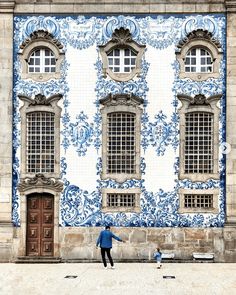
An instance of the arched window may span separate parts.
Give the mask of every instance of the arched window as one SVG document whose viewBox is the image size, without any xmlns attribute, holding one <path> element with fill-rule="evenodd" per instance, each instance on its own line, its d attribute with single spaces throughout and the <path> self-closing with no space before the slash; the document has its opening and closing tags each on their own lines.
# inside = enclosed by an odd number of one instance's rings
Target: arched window
<svg viewBox="0 0 236 295">
<path fill-rule="evenodd" d="M 28 60 L 28 72 L 31 73 L 51 73 L 56 71 L 56 59 L 53 52 L 50 49 L 46 48 L 40 48 L 33 51 Z"/>
<path fill-rule="evenodd" d="M 39 30 L 30 34 L 30 38 L 21 44 L 19 53 L 21 61 L 22 67 L 22 74 L 21 72 L 22 79 L 32 79 L 36 81 L 42 82 L 46 81 L 50 79 L 57 79 L 61 77 L 60 69 L 62 61 L 64 57 L 64 53 L 62 50 L 63 47 L 61 43 L 52 36 L 48 31 Z"/>
<path fill-rule="evenodd" d="M 188 34 L 188 36 L 177 45 L 176 53 L 176 57 L 179 63 L 180 67 L 179 78 L 189 78 L 193 80 L 201 81 L 205 80 L 209 78 L 220 78 L 220 64 L 222 56 L 222 51 L 221 44 L 211 36 L 213 35 L 207 31 L 199 29 Z"/>
<path fill-rule="evenodd" d="M 108 58 L 109 69 L 110 69 L 115 73 L 129 73 L 134 69 L 135 69 L 137 54 L 135 51 L 129 48 L 121 49 L 117 48 L 112 50 L 107 54 Z"/>
<path fill-rule="evenodd" d="M 107 74 L 113 80 L 125 82 L 133 78 L 141 73 L 141 62 L 145 47 L 144 45 L 140 45 L 132 39 L 131 34 L 128 29 L 121 27 L 120 29 L 116 29 L 113 34 L 111 40 L 105 45 L 99 46 L 103 64 L 103 69 L 104 77 L 107 77 Z"/>
<path fill-rule="evenodd" d="M 208 50 L 205 49 L 200 47 L 196 47 L 198 48 L 193 48 L 188 51 L 185 58 L 185 72 L 200 73 L 209 73 L 213 72 L 213 59 L 211 55 Z"/>
</svg>

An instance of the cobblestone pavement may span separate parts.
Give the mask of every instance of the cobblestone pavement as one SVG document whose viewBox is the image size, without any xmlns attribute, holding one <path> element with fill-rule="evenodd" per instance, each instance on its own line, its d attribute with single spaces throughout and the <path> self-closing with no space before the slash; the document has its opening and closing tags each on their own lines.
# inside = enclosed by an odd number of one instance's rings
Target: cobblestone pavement
<svg viewBox="0 0 236 295">
<path fill-rule="evenodd" d="M 207 295 L 232 295 L 236 294 L 236 264 L 206 263 L 164 263 L 162 269 L 157 269 L 155 263 L 115 263 L 115 269 L 104 269 L 101 263 L 70 263 L 48 264 L 22 264 L 2 263 L 0 266 L 0 295 L 104 295 L 147 295 L 151 294 L 166 295 L 190 295 L 194 294 Z M 78 276 L 75 278 L 64 278 L 67 276 Z"/>
</svg>

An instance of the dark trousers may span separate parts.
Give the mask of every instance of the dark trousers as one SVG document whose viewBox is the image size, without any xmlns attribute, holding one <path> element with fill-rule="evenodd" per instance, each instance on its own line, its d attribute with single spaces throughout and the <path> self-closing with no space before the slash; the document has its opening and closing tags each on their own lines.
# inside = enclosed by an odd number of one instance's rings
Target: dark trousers
<svg viewBox="0 0 236 295">
<path fill-rule="evenodd" d="M 107 256 L 110 262 L 111 266 L 112 266 L 114 265 L 113 260 L 110 253 L 111 248 L 101 248 L 101 254 L 104 266 L 105 267 L 107 266 L 106 257 L 105 259 L 105 254 L 107 254 Z"/>
</svg>

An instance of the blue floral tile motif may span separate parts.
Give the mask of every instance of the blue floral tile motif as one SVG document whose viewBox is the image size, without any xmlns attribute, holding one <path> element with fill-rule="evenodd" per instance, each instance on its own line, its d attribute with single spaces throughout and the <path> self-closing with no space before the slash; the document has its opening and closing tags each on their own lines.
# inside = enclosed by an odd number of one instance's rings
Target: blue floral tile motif
<svg viewBox="0 0 236 295">
<path fill-rule="evenodd" d="M 174 121 L 168 122 L 167 121 L 167 116 L 162 113 L 162 111 L 161 111 L 156 115 L 155 116 L 155 120 L 153 123 L 149 122 L 144 135 L 146 135 L 149 144 L 155 147 L 156 153 L 159 156 L 165 155 L 164 154 L 167 146 L 171 144 L 173 140 L 173 135 L 175 135 L 175 123 Z"/>
<path fill-rule="evenodd" d="M 79 156 L 85 156 L 87 149 L 91 144 L 93 135 L 93 124 L 89 124 L 86 120 L 89 118 L 82 112 L 78 115 L 76 117 L 76 123 L 70 123 L 69 126 L 69 136 L 70 134 L 72 144 L 76 147 L 76 152 L 77 152 Z"/>
<path fill-rule="evenodd" d="M 162 109 L 155 114 L 151 120 L 146 108 L 149 103 L 149 86 L 147 81 L 150 65 L 146 60 L 144 55 L 141 65 L 142 71 L 140 76 L 126 82 L 117 82 L 103 76 L 102 66 L 98 46 L 103 45 L 110 40 L 115 29 L 122 27 L 128 28 L 136 42 L 146 45 L 146 52 L 152 47 L 157 53 L 173 46 L 173 48 L 193 30 L 201 29 L 209 31 L 221 43 L 224 53 L 226 48 L 225 33 L 226 20 L 224 15 L 215 15 L 160 15 L 136 16 L 132 15 L 98 16 L 79 15 L 63 16 L 14 16 L 14 49 L 13 144 L 13 203 L 12 207 L 13 215 L 12 219 L 15 226 L 20 226 L 20 199 L 17 189 L 20 178 L 20 140 L 21 132 L 18 94 L 22 94 L 32 97 L 39 93 L 47 97 L 56 93 L 63 94 L 61 121 L 61 146 L 66 152 L 70 146 L 77 152 L 76 157 L 86 158 L 89 150 L 97 154 L 96 169 L 96 180 L 94 187 L 84 188 L 82 183 L 71 183 L 68 174 L 70 164 L 66 154 L 61 159 L 61 178 L 64 184 L 64 189 L 61 195 L 60 210 L 60 226 L 99 226 L 110 224 L 115 226 L 150 227 L 220 227 L 224 225 L 225 217 L 225 156 L 221 153 L 219 163 L 220 179 L 194 183 L 187 179 L 182 180 L 178 179 L 180 160 L 177 153 L 173 165 L 173 175 L 175 182 L 174 188 L 167 191 L 160 187 L 156 192 L 151 192 L 144 180 L 130 179 L 121 183 L 108 179 L 102 180 L 100 176 L 102 171 L 101 144 L 102 124 L 99 100 L 109 94 L 131 93 L 144 99 L 141 123 L 141 151 L 143 152 L 140 164 L 141 175 L 148 174 L 147 158 L 149 149 L 155 150 L 156 161 L 171 150 L 177 152 L 179 144 L 179 119 L 178 114 L 179 102 L 176 94 L 186 94 L 193 97 L 198 94 L 203 94 L 207 97 L 221 93 L 223 94 L 220 104 L 220 128 L 219 133 L 220 143 L 224 142 L 226 137 L 225 68 L 225 54 L 221 63 L 219 80 L 211 78 L 200 82 L 179 78 L 179 63 L 175 60 L 172 64 L 174 79 L 172 87 L 172 97 L 169 102 L 173 110 L 167 115 Z M 53 79 L 41 83 L 30 80 L 21 79 L 21 66 L 18 54 L 19 47 L 35 30 L 46 30 L 62 43 L 65 54 L 65 60 L 61 65 L 61 79 Z M 93 46 L 97 53 L 97 59 L 94 65 L 94 70 L 97 76 L 94 100 L 87 103 L 94 107 L 94 113 L 87 115 L 87 110 L 80 110 L 72 115 L 69 110 L 73 105 L 68 80 L 68 73 L 70 69 L 70 60 L 67 54 L 71 48 L 75 51 L 85 51 Z M 179 188 L 194 189 L 208 189 L 219 188 L 220 192 L 219 201 L 219 214 L 178 214 L 179 200 L 178 192 Z M 141 213 L 105 213 L 101 212 L 102 196 L 101 192 L 103 188 L 115 188 L 119 189 L 140 188 L 141 193 L 140 197 Z"/>
</svg>

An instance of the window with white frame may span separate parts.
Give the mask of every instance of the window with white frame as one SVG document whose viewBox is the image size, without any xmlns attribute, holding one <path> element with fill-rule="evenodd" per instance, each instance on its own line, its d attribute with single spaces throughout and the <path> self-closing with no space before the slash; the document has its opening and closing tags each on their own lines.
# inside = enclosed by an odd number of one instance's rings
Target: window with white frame
<svg viewBox="0 0 236 295">
<path fill-rule="evenodd" d="M 205 112 L 193 112 L 185 114 L 185 157 L 184 161 L 185 173 L 208 173 L 208 174 L 213 172 L 213 128 L 214 124 L 213 119 L 213 114 Z"/>
<path fill-rule="evenodd" d="M 220 110 L 217 104 L 222 95 L 215 95 L 207 98 L 203 95 L 197 95 L 193 98 L 184 94 L 180 94 L 176 95 L 183 105 L 179 108 L 180 130 L 180 161 L 179 178 L 183 179 L 187 178 L 193 181 L 206 181 L 211 178 L 215 179 L 219 179 L 219 122 Z"/>
<path fill-rule="evenodd" d="M 182 40 L 178 43 L 176 50 L 176 57 L 180 65 L 179 78 L 189 78 L 193 80 L 201 81 L 205 80 L 209 78 L 220 78 L 220 68 L 222 56 L 222 47 L 219 41 L 214 38 L 211 33 L 205 30 L 199 29 L 191 32 Z"/>
<path fill-rule="evenodd" d="M 55 158 L 54 159 L 55 151 L 55 125 L 54 113 L 44 112 L 33 112 L 27 114 L 27 141 L 26 164 L 28 173 L 43 173 L 54 172 Z"/>
<path fill-rule="evenodd" d="M 193 48 L 189 50 L 185 58 L 185 70 L 186 72 L 205 73 L 209 73 L 213 71 L 213 60 L 211 55 L 206 49 L 202 48 Z"/>
<path fill-rule="evenodd" d="M 105 78 L 107 75 L 112 79 L 118 81 L 124 82 L 129 80 L 140 74 L 142 69 L 141 68 L 142 57 L 145 49 L 145 45 L 141 45 L 134 41 L 130 32 L 128 29 L 122 27 L 115 30 L 112 35 L 112 39 L 104 45 L 99 46 L 103 64 L 103 73 Z"/>
<path fill-rule="evenodd" d="M 23 41 L 20 47 L 19 54 L 21 62 L 22 67 L 21 76 L 22 79 L 32 79 L 39 82 L 44 82 L 50 79 L 56 79 L 61 77 L 61 65 L 64 58 L 64 54 L 63 47 L 59 40 L 55 39 L 55 37 L 47 31 L 42 30 L 38 30 L 30 34 L 30 38 Z"/>
<path fill-rule="evenodd" d="M 128 48 L 123 49 L 117 48 L 112 50 L 107 54 L 108 58 L 109 69 L 116 73 L 128 73 L 132 71 L 135 67 L 137 54 L 135 51 Z"/>
<path fill-rule="evenodd" d="M 32 52 L 28 62 L 28 71 L 34 73 L 44 73 L 55 72 L 56 70 L 56 60 L 54 55 L 52 51 L 48 49 L 44 48 L 39 48 Z"/>
</svg>

